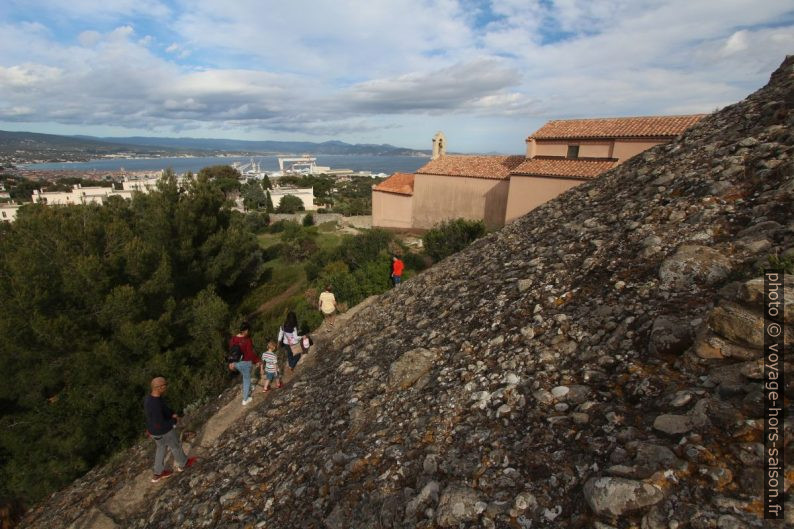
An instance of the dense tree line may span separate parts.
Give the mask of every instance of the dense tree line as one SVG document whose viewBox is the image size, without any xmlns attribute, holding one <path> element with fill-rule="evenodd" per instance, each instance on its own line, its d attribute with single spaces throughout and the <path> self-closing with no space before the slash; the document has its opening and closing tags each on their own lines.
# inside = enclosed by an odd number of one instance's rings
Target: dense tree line
<svg viewBox="0 0 794 529">
<path fill-rule="evenodd" d="M 202 175 L 180 190 L 171 172 L 164 177 L 155 193 L 137 195 L 130 201 L 112 197 L 106 205 L 48 207 L 33 205 L 23 208 L 15 224 L 0 225 L 0 370 L 5 378 L 0 388 L 0 498 L 19 498 L 31 503 L 67 483 L 142 435 L 141 401 L 153 375 L 167 375 L 170 381 L 169 398 L 177 409 L 223 387 L 227 378 L 222 363 L 225 336 L 234 318 L 234 308 L 262 273 L 261 251 L 242 215 L 231 212 L 222 188 Z"/>
</svg>

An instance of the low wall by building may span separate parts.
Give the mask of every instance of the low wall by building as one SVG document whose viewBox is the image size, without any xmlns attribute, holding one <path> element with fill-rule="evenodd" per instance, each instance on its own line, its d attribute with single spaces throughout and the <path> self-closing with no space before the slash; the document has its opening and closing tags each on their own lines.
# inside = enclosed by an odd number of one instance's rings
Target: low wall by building
<svg viewBox="0 0 794 529">
<path fill-rule="evenodd" d="M 301 223 L 307 213 L 312 213 L 316 224 L 320 224 L 328 222 L 336 222 L 341 226 L 349 226 L 361 229 L 368 229 L 372 227 L 372 216 L 354 216 L 346 217 L 340 214 L 330 213 L 324 213 L 320 214 L 313 212 L 305 211 L 293 214 L 270 213 L 271 223 L 283 220 L 290 220 Z"/>
<path fill-rule="evenodd" d="M 373 227 L 409 229 L 412 227 L 412 208 L 413 196 L 391 193 L 373 190 L 372 195 Z"/>
<path fill-rule="evenodd" d="M 274 208 L 278 208 L 282 198 L 287 195 L 291 195 L 299 198 L 302 202 L 305 210 L 316 210 L 317 207 L 314 203 L 314 197 L 313 188 L 300 188 L 284 187 L 282 188 L 277 188 L 269 191 Z"/>
</svg>

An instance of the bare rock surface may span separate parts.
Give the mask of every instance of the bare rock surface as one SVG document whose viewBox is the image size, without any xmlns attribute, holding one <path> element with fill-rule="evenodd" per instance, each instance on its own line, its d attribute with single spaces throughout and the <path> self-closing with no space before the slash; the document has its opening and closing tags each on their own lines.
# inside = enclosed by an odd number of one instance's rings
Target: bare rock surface
<svg viewBox="0 0 794 529">
<path fill-rule="evenodd" d="M 422 348 L 410 350 L 403 354 L 399 359 L 392 363 L 389 369 L 389 384 L 392 388 L 401 389 L 405 389 L 411 386 L 432 368 L 438 356 L 437 352 Z"/>
<path fill-rule="evenodd" d="M 766 527 L 761 515 L 763 396 L 757 361 L 757 284 L 761 268 L 773 259 L 794 258 L 792 138 L 794 127 L 794 58 L 788 58 L 762 90 L 709 116 L 673 142 L 650 149 L 591 182 L 580 185 L 367 304 L 318 339 L 312 361 L 300 367 L 288 388 L 256 402 L 217 436 L 207 436 L 198 467 L 140 492 L 140 507 L 114 517 L 116 526 L 128 528 L 463 528 L 616 527 L 671 528 Z M 96 469 L 31 511 L 22 526 L 63 529 L 105 504 L 150 466 L 152 446 L 142 442 L 117 463 Z M 791 419 L 785 425 L 787 476 L 794 475 L 794 445 Z M 786 397 L 794 400 L 793 362 L 785 357 Z M 408 370 L 409 358 L 423 364 Z"/>
<path fill-rule="evenodd" d="M 585 483 L 583 490 L 587 502 L 591 509 L 598 514 L 617 516 L 656 504 L 664 498 L 662 491 L 653 485 L 634 480 L 619 478 L 603 477 L 599 478 L 592 478 Z"/>
<path fill-rule="evenodd" d="M 686 244 L 678 248 L 675 254 L 662 262 L 659 271 L 659 277 L 664 286 L 682 287 L 704 283 L 710 285 L 721 282 L 727 277 L 732 268 L 730 260 L 724 255 L 718 251 L 706 246 Z"/>
</svg>

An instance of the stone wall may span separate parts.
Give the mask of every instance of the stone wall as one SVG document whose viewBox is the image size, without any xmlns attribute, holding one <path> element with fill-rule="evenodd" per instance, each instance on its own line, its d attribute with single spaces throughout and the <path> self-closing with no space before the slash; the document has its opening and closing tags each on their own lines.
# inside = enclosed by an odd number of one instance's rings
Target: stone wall
<svg viewBox="0 0 794 529">
<path fill-rule="evenodd" d="M 325 213 L 319 214 L 315 212 L 307 212 L 305 211 L 293 214 L 284 214 L 270 213 L 271 222 L 275 222 L 281 220 L 291 220 L 301 223 L 307 213 L 311 213 L 314 217 L 316 224 L 320 224 L 335 221 L 341 226 L 349 226 L 364 229 L 372 228 L 372 216 L 353 216 L 347 217 L 340 214 L 332 213 Z"/>
</svg>

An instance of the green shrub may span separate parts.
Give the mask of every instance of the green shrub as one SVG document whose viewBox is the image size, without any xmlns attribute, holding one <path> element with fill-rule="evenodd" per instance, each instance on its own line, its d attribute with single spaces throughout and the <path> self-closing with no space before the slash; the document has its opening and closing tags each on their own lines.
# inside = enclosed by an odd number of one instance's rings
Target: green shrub
<svg viewBox="0 0 794 529">
<path fill-rule="evenodd" d="M 301 298 L 294 305 L 294 310 L 298 319 L 300 330 L 300 334 L 305 334 L 318 328 L 321 324 L 323 320 L 323 316 L 317 308 L 313 306 L 305 299 Z"/>
<path fill-rule="evenodd" d="M 407 269 L 411 269 L 417 271 L 421 271 L 426 269 L 432 264 L 429 259 L 427 255 L 412 253 L 407 253 L 401 257 Z"/>
<path fill-rule="evenodd" d="M 377 258 L 380 252 L 387 249 L 393 237 L 391 233 L 384 230 L 377 229 L 373 229 L 355 236 L 345 238 L 339 248 L 339 255 L 344 262 L 353 270 L 362 266 L 366 263 Z"/>
<path fill-rule="evenodd" d="M 277 258 L 282 255 L 284 243 L 277 243 L 261 250 L 262 254 L 262 258 L 263 262 L 267 262 Z"/>
<path fill-rule="evenodd" d="M 351 305 L 356 303 L 363 298 L 356 279 L 353 274 L 346 270 L 338 270 L 323 276 L 321 283 L 324 285 L 330 285 L 332 290 L 338 302 L 346 302 Z"/>
<path fill-rule="evenodd" d="M 486 231 L 485 223 L 481 220 L 469 220 L 460 218 L 441 223 L 424 234 L 422 239 L 425 251 L 433 260 L 438 261 L 463 249 L 476 239 L 485 235 Z"/>
<path fill-rule="evenodd" d="M 270 225 L 268 229 L 269 233 L 280 233 L 288 229 L 292 229 L 292 227 L 300 227 L 296 221 L 290 220 L 279 220 Z"/>
<path fill-rule="evenodd" d="M 369 262 L 360 268 L 356 270 L 353 274 L 358 286 L 361 299 L 355 300 L 351 305 L 359 302 L 369 296 L 382 293 L 389 289 L 391 286 L 390 274 L 391 270 L 391 261 L 388 256 L 382 255 L 378 259 Z"/>
<path fill-rule="evenodd" d="M 326 285 L 331 285 L 333 291 L 338 302 L 345 303 L 349 306 L 354 306 L 369 296 L 382 293 L 391 288 L 390 271 L 391 262 L 389 256 L 382 254 L 375 259 L 367 262 L 354 271 L 350 270 L 344 261 L 334 261 L 327 264 L 321 271 L 315 284 L 317 292 L 323 290 Z"/>
<path fill-rule="evenodd" d="M 334 261 L 343 261 L 352 271 L 371 261 L 377 259 L 379 255 L 387 249 L 392 238 L 392 234 L 383 230 L 374 229 L 355 236 L 345 236 L 338 248 L 322 250 L 313 255 L 308 261 L 305 266 L 307 277 L 311 282 L 317 279 L 326 265 Z"/>
<path fill-rule="evenodd" d="M 277 208 L 276 207 L 276 212 L 281 213 L 295 213 L 299 211 L 303 211 L 304 209 L 303 203 L 301 199 L 293 195 L 288 194 L 282 197 Z"/>
<path fill-rule="evenodd" d="M 314 216 L 310 213 L 307 213 L 304 217 L 302 223 L 303 226 L 306 227 L 314 226 L 315 224 Z"/>
<path fill-rule="evenodd" d="M 307 234 L 303 234 L 297 237 L 290 238 L 280 245 L 280 254 L 288 261 L 294 262 L 306 260 L 316 253 L 318 249 L 316 242 Z"/>
<path fill-rule="evenodd" d="M 244 223 L 247 229 L 257 234 L 265 232 L 268 227 L 270 219 L 268 213 L 258 212 L 250 212 L 245 215 L 244 219 Z"/>
</svg>

